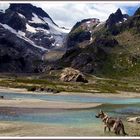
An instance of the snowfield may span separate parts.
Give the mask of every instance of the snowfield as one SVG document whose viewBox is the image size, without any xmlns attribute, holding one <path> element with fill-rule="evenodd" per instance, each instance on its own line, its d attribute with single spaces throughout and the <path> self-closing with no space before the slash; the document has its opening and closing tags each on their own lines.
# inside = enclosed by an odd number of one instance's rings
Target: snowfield
<svg viewBox="0 0 140 140">
<path fill-rule="evenodd" d="M 18 31 L 18 32 L 6 24 L 2 24 L 0 23 L 1 26 L 6 29 L 10 31 L 11 33 L 16 34 L 16 36 L 22 39 L 23 39 L 35 47 L 41 49 L 43 51 L 47 51 L 49 50 L 41 46 L 36 45 L 34 42 L 29 39 L 30 38 L 25 37 L 25 33 L 21 31 Z"/>
<path fill-rule="evenodd" d="M 38 48 L 42 50 L 43 51 L 50 51 L 52 49 L 61 49 L 59 48 L 63 47 L 63 43 L 66 36 L 66 35 L 71 31 L 64 28 L 62 28 L 55 24 L 50 18 L 46 17 L 42 17 L 37 15 L 38 14 L 32 13 L 32 17 L 31 20 L 27 20 L 26 25 L 26 31 L 22 32 L 24 31 L 19 30 L 17 31 L 6 24 L 0 24 L 4 28 L 8 30 L 12 33 L 28 42 L 33 45 L 33 46 Z M 51 45 L 50 50 L 46 48 L 48 46 L 42 47 L 44 46 L 40 46 L 35 43 L 36 41 L 40 41 L 44 38 L 48 39 L 52 42 Z M 34 40 L 36 40 L 35 42 L 31 40 L 27 34 L 30 34 L 30 36 L 34 35 L 38 33 L 41 32 L 39 33 L 43 32 L 42 33 L 47 36 L 43 36 L 43 38 L 41 38 L 41 35 L 39 39 L 35 38 Z M 48 25 L 49 27 L 49 29 L 44 29 L 40 24 Z M 23 14 L 19 13 L 18 12 L 18 16 L 20 16 L 22 18 L 26 19 L 26 18 Z M 33 26 L 34 23 L 35 25 L 36 23 L 37 27 Z"/>
</svg>

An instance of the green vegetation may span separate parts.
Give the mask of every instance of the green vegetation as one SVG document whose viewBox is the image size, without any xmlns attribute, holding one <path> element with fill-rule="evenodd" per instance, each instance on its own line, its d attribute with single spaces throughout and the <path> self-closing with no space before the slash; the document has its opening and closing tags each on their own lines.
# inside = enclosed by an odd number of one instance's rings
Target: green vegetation
<svg viewBox="0 0 140 140">
<path fill-rule="evenodd" d="M 69 36 L 71 39 L 76 37 L 80 35 L 80 34 L 84 32 L 84 28 L 83 30 L 80 26 L 79 28 L 77 28 L 71 32 L 70 32 Z"/>
<path fill-rule="evenodd" d="M 81 92 L 100 93 L 116 93 L 119 91 L 139 92 L 140 92 L 140 83 L 138 82 L 130 81 L 123 79 L 124 80 L 103 78 L 96 77 L 92 75 L 86 74 L 86 78 L 87 78 L 89 82 L 87 83 L 63 82 L 62 83 L 59 79 L 59 75 L 56 75 L 61 72 L 59 71 L 52 71 L 53 75 L 49 74 L 40 75 L 40 76 L 31 74 L 33 75 L 32 76 L 30 75 L 25 76 L 20 75 L 14 76 L 8 76 L 9 78 L 8 77 L 7 79 L 7 75 L 3 76 L 0 76 L 0 86 L 18 88 L 25 88 L 29 91 L 34 91 L 38 88 L 48 88 L 53 89 L 60 92 Z M 56 77 L 54 78 L 54 72 Z M 52 80 L 53 78 L 56 80 Z M 52 78 L 49 77 L 53 76 L 52 77 Z M 45 80 L 44 78 L 45 76 Z"/>
<path fill-rule="evenodd" d="M 98 70 L 95 74 L 96 76 L 120 80 L 133 81 L 139 82 L 140 80 L 140 35 L 139 31 L 140 23 L 140 16 L 134 16 L 132 17 L 131 17 L 126 21 L 121 24 L 117 24 L 109 28 L 102 27 L 98 29 L 100 30 L 95 31 L 94 35 L 93 46 L 94 48 L 94 44 L 97 48 L 100 48 L 104 50 L 106 54 L 107 57 L 101 62 L 102 68 Z M 119 44 L 112 43 L 112 47 L 111 45 L 111 41 L 107 39 L 112 39 L 116 40 Z M 136 89 L 132 87 L 131 86 L 132 90 L 136 90 Z"/>
</svg>

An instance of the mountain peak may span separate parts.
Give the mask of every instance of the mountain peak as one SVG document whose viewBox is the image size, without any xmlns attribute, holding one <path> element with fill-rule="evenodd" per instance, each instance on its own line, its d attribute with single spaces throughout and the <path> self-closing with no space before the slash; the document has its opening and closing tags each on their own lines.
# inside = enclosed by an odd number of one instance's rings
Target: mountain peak
<svg viewBox="0 0 140 140">
<path fill-rule="evenodd" d="M 32 14 L 34 13 L 39 16 L 42 17 L 47 17 L 51 19 L 49 15 L 44 11 L 42 9 L 32 5 L 33 4 L 23 3 L 13 3 L 15 4 L 10 4 L 9 8 L 6 10 L 9 10 L 17 12 L 23 14 L 26 18 L 31 19 L 32 18 Z"/>
<path fill-rule="evenodd" d="M 119 19 L 122 20 L 123 19 L 123 15 L 121 9 L 120 8 L 118 9 L 117 10 L 114 15 Z"/>
<path fill-rule="evenodd" d="M 119 7 L 115 13 L 118 14 L 122 14 L 122 12 L 120 8 Z"/>
<path fill-rule="evenodd" d="M 129 18 L 125 15 L 123 15 L 121 10 L 119 7 L 119 10 L 118 8 L 116 12 L 111 14 L 107 20 L 106 23 L 106 27 L 109 28 L 118 23 L 122 23 L 120 22 L 124 21 L 124 18 Z"/>
<path fill-rule="evenodd" d="M 11 3 L 9 8 L 12 10 L 17 9 L 24 8 L 28 8 L 26 7 L 30 8 L 34 6 L 33 5 L 28 3 Z"/>
</svg>

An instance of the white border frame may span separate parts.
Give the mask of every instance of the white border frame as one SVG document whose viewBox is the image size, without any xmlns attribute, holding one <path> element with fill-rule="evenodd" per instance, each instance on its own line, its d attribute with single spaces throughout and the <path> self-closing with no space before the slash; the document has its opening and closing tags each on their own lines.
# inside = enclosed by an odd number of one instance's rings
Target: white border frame
<svg viewBox="0 0 140 140">
<path fill-rule="evenodd" d="M 69 136 L 65 137 L 61 137 L 53 136 L 55 137 L 51 136 L 53 137 L 48 136 L 50 137 L 44 137 L 40 136 L 36 137 L 25 137 L 27 136 L 23 137 L 24 136 L 20 137 L 16 137 L 16 136 L 14 137 L 0 137 L 0 139 L 13 139 L 11 140 L 18 139 L 23 139 L 21 140 L 26 139 L 133 139 L 131 140 L 136 139 L 140 139 L 140 137 L 115 137 L 109 136 L 111 137 L 97 137 L 99 136 L 95 137 L 72 137 L 74 136 L 70 137 Z M 0 3 L 40 3 L 38 2 L 43 3 L 43 2 L 48 3 L 80 3 L 78 2 L 83 3 L 139 3 L 140 5 L 140 1 L 123 1 L 125 0 L 121 1 L 102 1 L 104 0 L 98 1 L 84 1 L 84 0 L 82 1 L 78 0 L 80 1 L 75 0 L 77 1 L 61 1 L 63 0 L 57 1 L 54 0 L 50 1 L 30 1 L 32 0 L 20 1 L 16 0 L 14 1 L 0 1 Z"/>
</svg>

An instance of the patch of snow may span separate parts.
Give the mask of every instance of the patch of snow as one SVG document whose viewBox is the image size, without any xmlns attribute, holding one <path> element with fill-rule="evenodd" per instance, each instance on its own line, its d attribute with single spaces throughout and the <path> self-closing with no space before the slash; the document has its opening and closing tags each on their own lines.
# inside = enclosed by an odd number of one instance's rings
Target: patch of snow
<svg viewBox="0 0 140 140">
<path fill-rule="evenodd" d="M 17 14 L 22 18 L 25 18 L 25 16 L 20 13 Z"/>
<path fill-rule="evenodd" d="M 35 13 L 32 13 L 33 17 L 32 17 L 31 21 L 28 22 L 32 23 L 44 23 L 44 21 L 39 18 Z"/>
<path fill-rule="evenodd" d="M 41 49 L 43 51 L 47 51 L 49 50 L 41 46 L 36 45 L 34 42 L 24 36 L 22 36 L 19 34 L 17 34 L 19 33 L 15 31 L 17 30 L 15 30 L 6 24 L 1 24 L 0 22 L 0 26 L 1 25 L 6 29 L 10 31 L 12 33 L 16 34 L 16 36 L 22 39 L 23 39 L 35 47 Z"/>
<path fill-rule="evenodd" d="M 53 39 L 54 37 L 52 35 L 48 38 L 50 39 Z"/>
<path fill-rule="evenodd" d="M 25 32 L 23 32 L 19 30 L 18 33 L 19 35 L 24 36 L 25 36 Z"/>
<path fill-rule="evenodd" d="M 61 28 L 59 27 L 54 24 L 50 18 L 46 17 L 39 17 L 34 13 L 32 13 L 33 16 L 32 19 L 28 22 L 33 23 L 39 23 L 46 24 L 47 23 L 49 25 L 50 29 L 51 32 L 52 30 L 52 33 L 57 34 L 65 33 L 69 33 L 71 31 L 63 28 Z"/>
<path fill-rule="evenodd" d="M 57 43 L 56 46 L 59 47 L 61 45 Z"/>
<path fill-rule="evenodd" d="M 69 29 L 62 29 L 61 27 L 61 29 L 63 32 L 68 34 L 71 30 Z"/>
<path fill-rule="evenodd" d="M 47 51 L 49 50 L 41 46 L 36 45 L 34 42 L 29 39 L 25 37 L 24 39 L 23 37 L 23 39 L 31 44 L 35 47 L 41 49 L 43 51 Z"/>
<path fill-rule="evenodd" d="M 50 31 L 52 31 L 52 33 L 56 34 L 69 33 L 70 31 L 71 30 L 67 30 L 63 28 L 61 28 L 55 25 L 49 18 L 45 17 L 43 19 L 47 24 L 48 22 L 49 28 L 50 26 Z"/>
<path fill-rule="evenodd" d="M 90 40 L 91 43 L 93 39 L 91 35 Z"/>
<path fill-rule="evenodd" d="M 64 28 L 61 28 L 54 24 L 52 20 L 50 18 L 46 17 L 39 17 L 34 13 L 32 13 L 33 16 L 31 21 L 28 22 L 35 23 L 39 23 L 48 24 L 50 29 L 48 30 L 38 27 L 36 28 L 30 26 L 29 25 L 27 30 L 31 32 L 43 31 L 46 35 L 50 35 L 49 34 L 52 36 L 48 39 L 53 39 L 54 37 L 55 41 L 55 44 L 62 44 L 63 43 L 63 39 L 66 35 L 66 34 L 70 32 L 71 31 Z M 53 45 L 55 46 L 57 45 Z"/>
<path fill-rule="evenodd" d="M 28 24 L 26 22 L 26 30 L 30 32 L 36 33 L 36 29 Z"/>
<path fill-rule="evenodd" d="M 89 24 L 92 22 L 90 21 L 88 21 L 85 23 Z"/>
<path fill-rule="evenodd" d="M 128 18 L 123 18 L 124 21 L 128 20 L 126 19 Z"/>
<path fill-rule="evenodd" d="M 55 46 L 55 43 L 52 43 L 52 46 Z"/>
<path fill-rule="evenodd" d="M 48 30 L 38 27 L 37 26 L 36 31 L 42 31 L 46 33 L 46 34 L 50 34 L 50 30 L 49 32 Z"/>
<path fill-rule="evenodd" d="M 119 21 L 119 25 L 120 24 L 123 22 Z"/>
<path fill-rule="evenodd" d="M 16 30 L 15 30 L 6 24 L 1 24 L 0 22 L 0 26 L 1 25 L 6 29 L 15 34 L 17 34 Z"/>
</svg>

